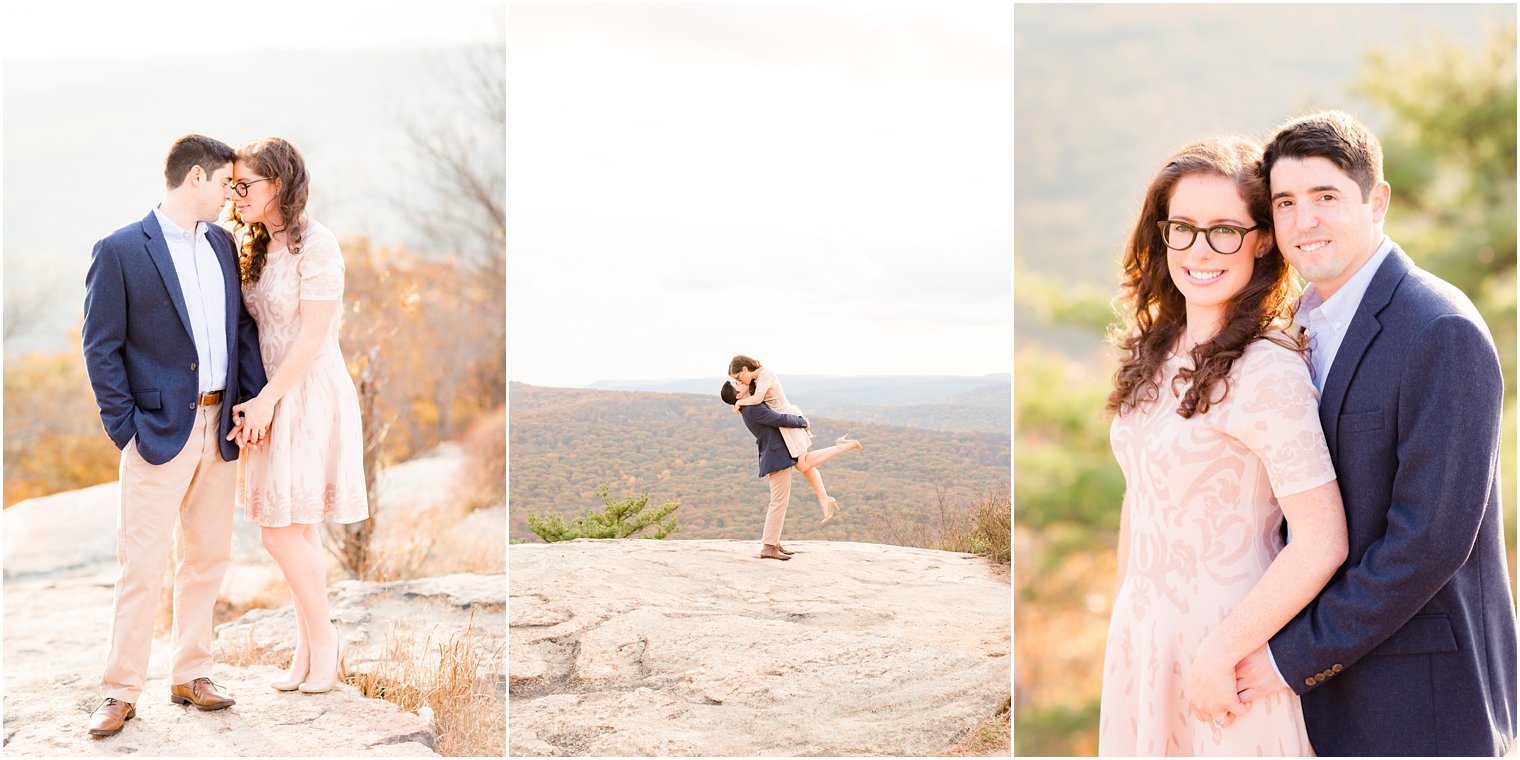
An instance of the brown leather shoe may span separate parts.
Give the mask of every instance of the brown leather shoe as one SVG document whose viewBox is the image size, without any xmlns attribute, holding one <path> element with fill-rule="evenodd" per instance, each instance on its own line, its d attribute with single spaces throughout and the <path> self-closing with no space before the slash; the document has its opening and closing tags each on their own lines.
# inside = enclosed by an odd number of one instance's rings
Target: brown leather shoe
<svg viewBox="0 0 1520 760">
<path fill-rule="evenodd" d="M 757 558 L 784 560 L 790 560 L 789 556 L 781 551 L 778 546 L 769 545 L 765 545 Z"/>
<path fill-rule="evenodd" d="M 796 554 L 796 552 L 788 550 L 778 544 L 774 547 L 781 553 L 789 556 Z"/>
<path fill-rule="evenodd" d="M 89 727 L 89 733 L 94 736 L 102 737 L 115 735 L 123 729 L 125 722 L 135 716 L 135 705 L 112 698 L 107 698 L 91 715 Z"/>
<path fill-rule="evenodd" d="M 175 685 L 171 689 L 171 701 L 178 704 L 190 704 L 203 711 L 219 710 L 233 705 L 236 701 L 208 678 L 198 678 L 188 683 Z"/>
</svg>

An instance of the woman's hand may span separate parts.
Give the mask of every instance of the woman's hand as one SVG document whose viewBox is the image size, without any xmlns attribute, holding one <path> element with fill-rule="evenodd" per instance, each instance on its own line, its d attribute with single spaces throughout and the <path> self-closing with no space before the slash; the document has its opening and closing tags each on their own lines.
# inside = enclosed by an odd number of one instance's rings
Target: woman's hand
<svg viewBox="0 0 1520 760">
<path fill-rule="evenodd" d="M 1241 700 L 1236 690 L 1235 662 L 1230 660 L 1209 640 L 1204 640 L 1188 669 L 1184 681 L 1184 696 L 1188 699 L 1190 711 L 1195 718 L 1219 728 L 1229 725 L 1237 715 L 1244 714 L 1249 708 L 1249 704 Z"/>
<path fill-rule="evenodd" d="M 274 404 L 266 400 L 260 395 L 248 401 L 234 406 L 231 411 L 235 420 L 241 416 L 241 422 L 244 440 L 254 446 L 261 444 L 267 436 L 268 429 L 271 423 L 274 409 Z"/>
<path fill-rule="evenodd" d="M 734 412 L 736 414 L 742 414 L 742 407 L 743 405 L 739 403 L 735 403 L 733 406 Z"/>
</svg>

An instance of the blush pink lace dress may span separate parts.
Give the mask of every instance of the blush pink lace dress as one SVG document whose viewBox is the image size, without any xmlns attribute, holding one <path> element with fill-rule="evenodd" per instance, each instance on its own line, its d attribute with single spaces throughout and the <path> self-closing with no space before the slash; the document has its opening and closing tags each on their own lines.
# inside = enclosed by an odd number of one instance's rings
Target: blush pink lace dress
<svg viewBox="0 0 1520 760">
<path fill-rule="evenodd" d="M 1116 417 L 1111 427 L 1111 446 L 1126 478 L 1129 538 L 1128 565 L 1114 602 L 1103 671 L 1099 755 L 1312 756 L 1297 694 L 1285 691 L 1255 702 L 1249 711 L 1221 730 L 1192 717 L 1183 689 L 1184 675 L 1200 643 L 1251 589 L 1283 546 L 1280 531 L 1283 519 L 1276 495 L 1300 493 L 1336 478 L 1318 418 L 1318 396 L 1302 356 L 1264 339 L 1251 344 L 1232 368 L 1228 398 L 1189 420 L 1176 414 L 1180 399 L 1170 391 L 1170 380 L 1189 358 L 1176 356 L 1164 363 L 1159 400 Z"/>
<path fill-rule="evenodd" d="M 306 372 L 276 404 L 266 445 L 241 451 L 237 500 L 248 521 L 271 527 L 324 522 L 353 523 L 369 517 L 363 466 L 363 439 L 357 394 L 338 342 L 345 267 L 335 236 L 322 225 L 308 221 L 300 254 L 283 249 L 270 251 L 258 282 L 244 290 L 243 298 L 259 329 L 260 349 L 268 377 L 273 378 L 300 331 L 299 301 L 340 301 L 339 307 L 319 350 Z"/>
<path fill-rule="evenodd" d="M 787 400 L 778 377 L 771 369 L 761 367 L 755 380 L 756 392 L 764 397 L 764 403 L 776 412 L 784 414 L 802 415 L 802 410 Z M 778 428 L 790 454 L 793 458 L 800 458 L 809 451 L 813 441 L 813 437 L 810 428 Z"/>
</svg>

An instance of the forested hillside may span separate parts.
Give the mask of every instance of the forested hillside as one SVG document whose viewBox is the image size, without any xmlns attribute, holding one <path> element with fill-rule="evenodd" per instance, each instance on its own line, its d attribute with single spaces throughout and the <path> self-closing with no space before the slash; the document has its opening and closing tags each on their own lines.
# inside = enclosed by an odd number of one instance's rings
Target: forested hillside
<svg viewBox="0 0 1520 760">
<path fill-rule="evenodd" d="M 513 540 L 539 540 L 527 530 L 526 515 L 550 511 L 569 517 L 601 505 L 594 492 L 600 484 L 610 484 L 613 494 L 649 492 L 652 505 L 680 499 L 678 538 L 756 538 L 767 500 L 766 483 L 758 478 L 755 442 L 740 418 L 713 395 L 548 388 L 513 383 L 510 392 L 510 522 Z M 823 466 L 825 482 L 843 509 L 830 525 L 819 527 L 819 507 L 801 477 L 796 478 L 785 536 L 796 538 L 891 542 L 909 526 L 936 521 L 941 503 L 949 510 L 969 511 L 979 499 L 1008 488 L 1010 447 L 1006 424 L 1001 433 L 950 433 L 812 416 L 817 449 L 829 445 L 838 434 L 849 433 L 866 444 L 866 451 L 846 454 Z"/>
</svg>

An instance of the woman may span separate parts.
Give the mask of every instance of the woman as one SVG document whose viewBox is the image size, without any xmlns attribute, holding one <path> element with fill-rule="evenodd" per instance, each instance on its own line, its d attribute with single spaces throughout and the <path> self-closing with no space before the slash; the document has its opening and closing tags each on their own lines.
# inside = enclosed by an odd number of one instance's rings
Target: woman
<svg viewBox="0 0 1520 760">
<path fill-rule="evenodd" d="M 1103 755 L 1312 755 L 1296 694 L 1285 690 L 1246 704 L 1235 691 L 1234 667 L 1311 601 L 1347 555 L 1346 524 L 1301 339 L 1285 333 L 1294 292 L 1287 265 L 1274 244 L 1265 182 L 1257 173 L 1262 149 L 1246 139 L 1222 138 L 1189 145 L 1175 154 L 1152 181 L 1124 254 L 1123 306 L 1127 323 L 1115 341 L 1124 354 L 1107 407 L 1114 414 L 1110 440 L 1128 485 L 1121 512 L 1117 589 L 1105 656 L 1099 750 Z M 1286 518 L 1293 541 L 1283 546 L 1280 527 Z"/>
<path fill-rule="evenodd" d="M 298 622 L 295 653 L 288 673 L 272 685 L 277 690 L 316 693 L 332 690 L 339 678 L 339 637 L 328 616 L 325 557 L 317 525 L 324 520 L 349 524 L 368 518 L 359 403 L 338 342 L 340 304 L 344 286 L 344 263 L 334 234 L 304 215 L 310 184 L 301 154 L 289 143 L 276 137 L 245 144 L 237 153 L 230 185 L 245 304 L 259 327 L 260 349 L 270 381 L 256 397 L 233 408 L 234 416 L 241 414 L 247 446 L 240 457 L 238 499 L 247 520 L 260 524 L 262 542 L 281 569 L 291 588 Z"/>
<path fill-rule="evenodd" d="M 801 410 L 786 399 L 779 380 L 774 372 L 748 356 L 738 355 L 730 359 L 729 374 L 739 392 L 739 400 L 734 406 L 735 413 L 741 413 L 743 406 L 765 403 L 779 413 L 802 415 Z M 823 513 L 821 524 L 829 523 L 838 508 L 838 502 L 828 494 L 817 466 L 833 455 L 823 456 L 824 450 L 810 456 L 809 451 L 812 444 L 812 434 L 809 428 L 779 428 L 791 456 L 797 460 L 796 469 L 803 474 L 817 497 Z M 840 453 L 854 449 L 863 450 L 863 444 L 845 434 L 836 439 L 835 447 L 824 451 L 831 452 L 836 448 Z"/>
</svg>

